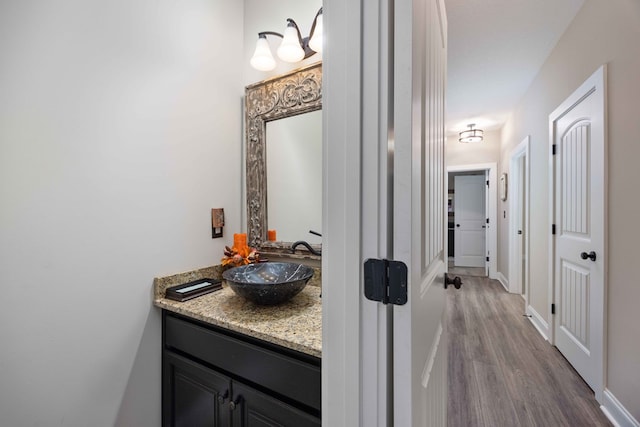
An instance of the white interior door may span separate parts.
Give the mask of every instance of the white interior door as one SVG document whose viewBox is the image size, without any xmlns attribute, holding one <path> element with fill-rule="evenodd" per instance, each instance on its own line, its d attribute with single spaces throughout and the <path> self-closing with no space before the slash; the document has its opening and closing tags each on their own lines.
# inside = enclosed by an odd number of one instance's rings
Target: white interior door
<svg viewBox="0 0 640 427">
<path fill-rule="evenodd" d="M 604 69 L 602 68 L 550 115 L 552 140 L 556 147 L 555 164 L 555 221 L 556 229 L 554 267 L 555 301 L 556 315 L 554 320 L 555 344 L 595 392 L 598 399 L 603 389 L 604 292 L 605 264 L 605 170 Z"/>
<path fill-rule="evenodd" d="M 393 425 L 406 427 L 415 426 L 446 426 L 447 393 L 446 358 L 447 348 L 444 318 L 445 298 L 443 283 L 446 261 L 444 249 L 445 218 L 443 206 L 445 202 L 444 134 L 444 100 L 446 69 L 446 16 L 443 0 L 395 0 L 394 128 L 393 243 L 394 259 L 404 262 L 408 267 L 408 303 L 393 308 Z"/>
<path fill-rule="evenodd" d="M 466 267 L 485 267 L 486 247 L 486 223 L 485 200 L 485 180 L 484 175 L 463 175 L 454 177 L 455 181 L 454 205 L 455 209 L 454 217 L 455 229 L 454 233 L 455 239 L 454 259 L 455 266 Z"/>
<path fill-rule="evenodd" d="M 484 235 L 485 244 L 484 247 L 484 253 L 486 257 L 484 265 L 485 265 L 485 275 L 488 277 L 490 273 L 490 257 L 498 254 L 492 255 L 490 249 L 490 239 L 488 238 L 488 234 L 489 228 L 493 225 L 489 223 L 490 213 L 490 195 L 488 183 L 490 182 L 490 171 L 485 169 L 484 177 L 485 185 L 486 183 L 484 194 L 485 194 L 484 201 L 484 208 L 485 227 L 486 227 Z"/>
</svg>

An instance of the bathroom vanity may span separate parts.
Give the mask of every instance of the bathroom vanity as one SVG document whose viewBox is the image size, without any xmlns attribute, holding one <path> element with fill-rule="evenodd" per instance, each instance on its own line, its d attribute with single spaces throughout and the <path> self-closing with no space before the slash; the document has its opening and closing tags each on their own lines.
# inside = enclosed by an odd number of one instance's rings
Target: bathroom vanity
<svg viewBox="0 0 640 427">
<path fill-rule="evenodd" d="M 228 287 L 183 303 L 164 299 L 164 289 L 172 284 L 213 276 L 216 272 L 201 271 L 156 280 L 154 304 L 162 309 L 162 412 L 163 426 L 320 426 L 321 396 L 321 313 L 320 287 L 308 286 L 290 301 L 279 306 L 265 307 L 257 306 L 236 295 Z"/>
</svg>

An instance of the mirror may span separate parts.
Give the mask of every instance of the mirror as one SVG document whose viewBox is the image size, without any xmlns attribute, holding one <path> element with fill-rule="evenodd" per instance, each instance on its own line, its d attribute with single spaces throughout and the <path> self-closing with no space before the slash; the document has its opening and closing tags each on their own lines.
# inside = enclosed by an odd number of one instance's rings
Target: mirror
<svg viewBox="0 0 640 427">
<path fill-rule="evenodd" d="M 321 110 L 322 106 L 321 62 L 292 72 L 248 86 L 245 91 L 247 230 L 248 244 L 266 253 L 287 251 L 294 240 L 304 240 L 313 244 L 320 244 L 320 238 L 310 234 L 309 230 L 321 232 L 322 160 Z M 267 229 L 275 229 L 277 237 L 275 243 L 267 240 Z"/>
</svg>

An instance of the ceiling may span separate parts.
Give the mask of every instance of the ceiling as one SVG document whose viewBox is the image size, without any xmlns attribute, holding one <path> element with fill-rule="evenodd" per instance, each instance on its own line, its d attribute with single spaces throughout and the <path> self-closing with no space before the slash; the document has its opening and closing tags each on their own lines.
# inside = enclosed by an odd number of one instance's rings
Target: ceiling
<svg viewBox="0 0 640 427">
<path fill-rule="evenodd" d="M 467 124 L 474 123 L 483 130 L 500 129 L 525 93 L 553 48 L 582 5 L 585 0 L 445 0 L 448 20 L 448 71 L 446 131 L 448 135 L 456 134 L 466 128 Z"/>
</svg>

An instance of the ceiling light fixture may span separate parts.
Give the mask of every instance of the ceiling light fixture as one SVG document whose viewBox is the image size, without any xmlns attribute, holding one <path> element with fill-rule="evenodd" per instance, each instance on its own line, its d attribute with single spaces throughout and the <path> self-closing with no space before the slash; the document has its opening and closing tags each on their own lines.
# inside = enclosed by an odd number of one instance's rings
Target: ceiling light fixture
<svg viewBox="0 0 640 427">
<path fill-rule="evenodd" d="M 283 39 L 277 50 L 277 54 L 280 59 L 286 62 L 295 63 L 307 58 L 317 53 L 322 53 L 323 39 L 323 29 L 322 8 L 320 8 L 313 21 L 309 36 L 303 38 L 296 22 L 290 18 L 287 19 L 287 26 L 285 30 L 284 35 L 276 32 L 268 31 L 258 33 L 258 39 L 254 53 L 250 61 L 251 66 L 261 71 L 268 71 L 273 70 L 276 66 L 276 62 L 271 52 L 266 36 L 269 35 L 277 36 Z"/>
<path fill-rule="evenodd" d="M 465 143 L 474 142 L 479 142 L 483 141 L 483 130 L 479 129 L 474 129 L 475 123 L 467 125 L 469 129 L 459 133 L 459 142 Z"/>
</svg>

